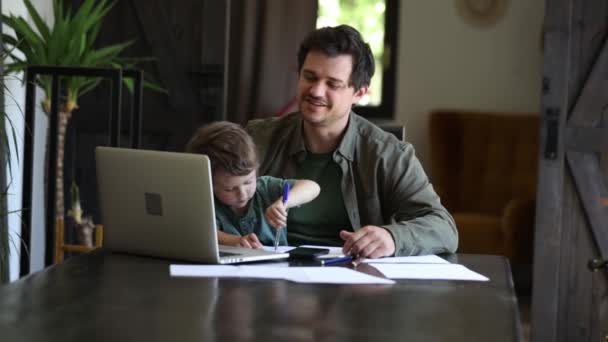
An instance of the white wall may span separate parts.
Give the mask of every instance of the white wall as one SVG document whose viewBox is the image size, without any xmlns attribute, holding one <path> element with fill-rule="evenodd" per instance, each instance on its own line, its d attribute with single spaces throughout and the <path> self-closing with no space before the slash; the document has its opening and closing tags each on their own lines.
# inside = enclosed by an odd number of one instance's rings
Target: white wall
<svg viewBox="0 0 608 342">
<path fill-rule="evenodd" d="M 434 109 L 459 109 L 510 112 L 536 112 L 540 110 L 542 67 L 541 35 L 544 6 L 544 0 L 510 0 L 506 13 L 495 26 L 483 29 L 470 26 L 457 15 L 455 0 L 402 0 L 400 4 L 399 37 L 399 59 L 396 94 L 397 99 L 395 121 L 406 126 L 407 138 L 416 147 L 417 153 L 429 173 L 428 113 Z"/>
<path fill-rule="evenodd" d="M 11 146 L 11 158 L 12 170 L 7 171 L 8 180 L 10 184 L 8 200 L 8 211 L 19 211 L 22 207 L 22 190 L 24 119 L 25 89 L 21 84 L 23 74 L 9 76 L 6 82 L 7 90 L 5 94 L 5 110 L 11 123 L 7 123 L 7 128 L 12 123 L 17 139 L 17 146 Z M 32 211 L 33 215 L 31 227 L 30 273 L 44 268 L 45 240 L 43 215 L 44 195 L 41 191 L 44 187 L 43 180 L 44 143 L 48 125 L 46 117 L 38 106 L 35 119 L 36 123 L 34 141 L 35 145 L 34 176 L 33 189 L 35 189 L 33 195 Z M 8 216 L 9 226 L 9 238 L 12 242 L 9 256 L 10 280 L 16 280 L 19 276 L 20 253 L 23 252 L 19 243 L 21 234 L 21 211 Z M 26 17 L 31 22 L 24 5 L 21 0 L 3 1 L 2 14 L 10 13 Z M 32 2 L 46 22 L 52 22 L 52 1 L 44 0 L 33 0 Z M 42 94 L 38 91 L 37 102 L 41 99 Z M 8 34 L 9 28 L 4 26 L 3 31 Z"/>
</svg>

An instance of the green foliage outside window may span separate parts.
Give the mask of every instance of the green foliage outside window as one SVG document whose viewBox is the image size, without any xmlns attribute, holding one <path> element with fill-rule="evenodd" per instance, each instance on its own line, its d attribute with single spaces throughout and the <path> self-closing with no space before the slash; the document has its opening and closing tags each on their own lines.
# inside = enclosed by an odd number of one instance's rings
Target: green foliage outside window
<svg viewBox="0 0 608 342">
<path fill-rule="evenodd" d="M 318 0 L 317 28 L 345 24 L 349 25 L 360 31 L 365 41 L 370 45 L 375 61 L 376 71 L 371 83 L 369 94 L 358 103 L 364 105 L 376 106 L 380 104 L 382 91 L 382 78 L 384 47 L 385 19 L 385 10 L 386 6 L 384 0 Z"/>
</svg>

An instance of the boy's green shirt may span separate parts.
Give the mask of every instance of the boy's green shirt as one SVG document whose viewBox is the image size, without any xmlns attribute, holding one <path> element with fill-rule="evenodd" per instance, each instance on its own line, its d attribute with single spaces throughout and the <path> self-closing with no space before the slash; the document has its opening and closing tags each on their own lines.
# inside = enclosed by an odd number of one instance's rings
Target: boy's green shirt
<svg viewBox="0 0 608 342">
<path fill-rule="evenodd" d="M 242 236 L 255 233 L 262 244 L 266 246 L 273 246 L 275 237 L 276 229 L 269 225 L 265 218 L 265 212 L 268 207 L 282 196 L 284 184 L 288 181 L 292 187 L 296 180 L 288 180 L 267 176 L 262 176 L 257 178 L 256 183 L 256 191 L 250 202 L 246 213 L 242 216 L 237 215 L 228 207 L 215 198 L 215 211 L 217 228 L 222 231 L 229 234 Z M 279 245 L 287 245 L 287 236 L 284 228 L 279 230 Z"/>
</svg>

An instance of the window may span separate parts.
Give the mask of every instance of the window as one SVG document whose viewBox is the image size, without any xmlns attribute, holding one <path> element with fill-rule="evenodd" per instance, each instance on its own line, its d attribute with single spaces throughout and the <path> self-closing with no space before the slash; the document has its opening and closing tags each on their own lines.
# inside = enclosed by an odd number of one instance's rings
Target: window
<svg viewBox="0 0 608 342">
<path fill-rule="evenodd" d="M 394 115 L 394 94 L 396 69 L 398 0 L 318 0 L 317 28 L 345 24 L 352 26 L 360 31 L 365 41 L 370 45 L 375 61 L 375 73 L 370 85 L 370 90 L 367 96 L 360 101 L 354 110 L 359 114 L 367 118 L 382 119 L 392 119 Z"/>
</svg>

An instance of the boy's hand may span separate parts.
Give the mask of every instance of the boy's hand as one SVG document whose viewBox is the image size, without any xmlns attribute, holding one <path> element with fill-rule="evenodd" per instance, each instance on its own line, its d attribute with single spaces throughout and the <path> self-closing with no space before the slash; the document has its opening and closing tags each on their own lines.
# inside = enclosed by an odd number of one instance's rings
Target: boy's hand
<svg viewBox="0 0 608 342">
<path fill-rule="evenodd" d="M 268 223 L 276 229 L 279 229 L 285 227 L 287 223 L 287 210 L 281 199 L 275 201 L 272 205 L 267 208 L 266 213 L 266 219 Z"/>
<path fill-rule="evenodd" d="M 254 249 L 262 248 L 262 245 L 255 233 L 252 233 L 247 235 L 240 237 L 238 246 L 242 247 L 249 248 L 256 248 Z"/>
<path fill-rule="evenodd" d="M 243 236 L 231 234 L 226 233 L 218 229 L 217 233 L 218 239 L 218 243 L 222 245 L 250 248 L 262 248 L 262 245 L 259 240 L 257 236 L 253 233 Z"/>
</svg>

